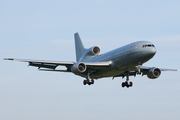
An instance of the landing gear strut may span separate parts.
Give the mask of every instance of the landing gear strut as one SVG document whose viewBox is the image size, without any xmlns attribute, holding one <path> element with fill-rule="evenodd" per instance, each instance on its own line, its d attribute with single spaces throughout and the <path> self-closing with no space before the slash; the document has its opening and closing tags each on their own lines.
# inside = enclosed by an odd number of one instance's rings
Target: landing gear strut
<svg viewBox="0 0 180 120">
<path fill-rule="evenodd" d="M 138 65 L 137 68 L 138 72 L 137 70 L 137 75 L 141 75 L 140 66 L 142 65 Z"/>
<path fill-rule="evenodd" d="M 133 83 L 132 82 L 128 82 L 129 80 L 129 72 L 127 72 L 129 71 L 125 72 L 126 78 L 126 82 L 124 82 L 122 83 L 122 87 L 126 87 L 125 86 L 128 88 L 133 86 Z"/>
<path fill-rule="evenodd" d="M 90 74 L 93 72 L 89 71 L 88 72 L 86 79 L 86 80 L 83 81 L 84 86 L 85 85 L 88 84 L 89 85 L 94 84 L 94 80 L 90 78 Z"/>
</svg>

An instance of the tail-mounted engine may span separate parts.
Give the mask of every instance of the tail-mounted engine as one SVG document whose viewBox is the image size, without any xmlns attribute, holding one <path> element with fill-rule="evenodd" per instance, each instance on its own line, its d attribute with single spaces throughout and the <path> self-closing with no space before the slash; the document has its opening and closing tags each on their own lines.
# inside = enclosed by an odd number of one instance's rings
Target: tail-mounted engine
<svg viewBox="0 0 180 120">
<path fill-rule="evenodd" d="M 100 52 L 100 48 L 97 46 L 93 46 L 95 47 L 91 47 L 88 51 L 88 55 L 98 55 Z"/>
<path fill-rule="evenodd" d="M 161 70 L 158 68 L 151 68 L 147 74 L 147 77 L 151 79 L 155 79 L 159 77 L 161 74 Z"/>
<path fill-rule="evenodd" d="M 79 74 L 85 72 L 87 68 L 85 64 L 83 63 L 78 63 L 80 64 L 76 64 L 72 66 L 71 71 L 75 74 Z"/>
</svg>

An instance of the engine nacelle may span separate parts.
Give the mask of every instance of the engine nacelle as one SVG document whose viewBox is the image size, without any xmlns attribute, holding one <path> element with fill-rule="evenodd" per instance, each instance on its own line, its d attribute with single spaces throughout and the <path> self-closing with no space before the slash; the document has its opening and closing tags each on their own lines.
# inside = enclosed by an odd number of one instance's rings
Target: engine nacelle
<svg viewBox="0 0 180 120">
<path fill-rule="evenodd" d="M 147 74 L 147 77 L 151 79 L 155 79 L 159 77 L 161 74 L 161 70 L 158 68 L 151 68 Z"/>
<path fill-rule="evenodd" d="M 79 74 L 85 72 L 87 68 L 85 64 L 83 63 L 79 63 L 74 65 L 73 66 L 71 69 L 71 71 L 75 74 Z"/>
<path fill-rule="evenodd" d="M 100 52 L 100 48 L 97 46 L 93 46 L 95 47 L 91 47 L 88 51 L 88 55 L 98 55 Z"/>
</svg>

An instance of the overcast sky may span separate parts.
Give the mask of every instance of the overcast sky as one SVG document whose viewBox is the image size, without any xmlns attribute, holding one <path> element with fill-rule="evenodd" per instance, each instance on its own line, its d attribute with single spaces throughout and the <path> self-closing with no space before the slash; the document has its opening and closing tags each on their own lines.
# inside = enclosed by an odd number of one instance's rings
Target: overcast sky
<svg viewBox="0 0 180 120">
<path fill-rule="evenodd" d="M 142 119 L 151 120 L 167 120 L 171 119 L 176 120 L 180 120 L 180 79 L 178 75 L 180 74 L 180 11 L 180 0 L 150 0 L 146 1 L 142 0 L 85 0 L 50 0 L 5 0 L 0 2 L 0 67 L 0 120 L 80 120 L 133 120 L 138 120 Z M 112 78 L 106 78 L 95 81 L 95 84 L 90 86 L 83 86 L 84 79 L 71 73 L 47 72 L 42 72 L 33 67 L 27 67 L 28 63 L 15 62 L 1 60 L 7 57 L 29 59 L 63 61 L 75 61 L 74 33 L 78 31 L 86 48 L 96 45 L 101 48 L 101 54 L 108 51 L 139 40 L 144 40 L 152 42 L 156 46 L 157 52 L 153 59 L 144 64 L 146 66 L 164 68 L 174 68 L 179 70 L 176 72 L 162 72 L 161 76 L 157 79 L 151 80 L 145 76 L 129 77 L 134 84 L 132 88 L 122 88 L 120 84 L 126 80 L 121 78 L 115 78 L 112 82 Z"/>
</svg>

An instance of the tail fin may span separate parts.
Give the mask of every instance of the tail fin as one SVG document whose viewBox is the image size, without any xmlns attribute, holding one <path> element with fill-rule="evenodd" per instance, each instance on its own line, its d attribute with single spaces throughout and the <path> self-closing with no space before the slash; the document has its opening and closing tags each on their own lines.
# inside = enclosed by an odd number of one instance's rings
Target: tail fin
<svg viewBox="0 0 180 120">
<path fill-rule="evenodd" d="M 82 55 L 83 53 L 86 49 L 84 47 L 80 37 L 78 33 L 76 33 L 74 34 L 75 42 L 76 56 L 76 60 L 78 61 Z"/>
</svg>

